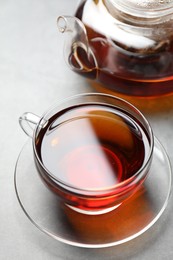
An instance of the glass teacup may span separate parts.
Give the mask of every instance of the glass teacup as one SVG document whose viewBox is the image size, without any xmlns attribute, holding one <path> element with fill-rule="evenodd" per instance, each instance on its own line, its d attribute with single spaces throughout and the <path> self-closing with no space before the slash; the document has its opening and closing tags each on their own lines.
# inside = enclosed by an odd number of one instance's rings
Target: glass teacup
<svg viewBox="0 0 173 260">
<path fill-rule="evenodd" d="M 77 95 L 64 100 L 48 110 L 44 115 L 40 117 L 28 112 L 23 114 L 19 119 L 20 124 L 22 128 L 33 140 L 33 147 L 34 159 L 37 170 L 42 180 L 50 190 L 59 196 L 64 203 L 73 209 L 82 213 L 91 214 L 99 214 L 111 211 L 120 205 L 137 191 L 144 181 L 148 174 L 152 160 L 154 141 L 152 130 L 148 122 L 138 109 L 129 103 L 119 98 L 109 95 L 94 93 Z"/>
</svg>

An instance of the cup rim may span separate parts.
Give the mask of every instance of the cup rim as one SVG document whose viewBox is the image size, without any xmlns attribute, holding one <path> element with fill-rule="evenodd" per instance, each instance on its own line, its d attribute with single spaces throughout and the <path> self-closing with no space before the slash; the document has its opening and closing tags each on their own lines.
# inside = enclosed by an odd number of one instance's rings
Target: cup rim
<svg viewBox="0 0 173 260">
<path fill-rule="evenodd" d="M 93 194 L 94 195 L 105 193 L 109 193 L 112 192 L 116 193 L 116 190 L 118 191 L 117 194 L 122 193 L 118 190 L 122 187 L 122 192 L 125 192 L 123 188 L 128 186 L 128 187 L 132 185 L 142 178 L 142 172 L 149 166 L 152 159 L 153 152 L 154 148 L 154 135 L 151 127 L 150 124 L 146 118 L 139 109 L 134 106 L 134 105 L 127 101 L 122 98 L 109 94 L 90 92 L 88 93 L 83 93 L 70 96 L 57 102 L 52 106 L 46 110 L 40 118 L 40 120 L 36 126 L 33 133 L 33 137 L 32 139 L 34 154 L 35 158 L 39 164 L 46 173 L 49 178 L 55 183 L 59 185 L 67 190 L 72 190 L 77 193 L 81 194 L 82 191 L 89 195 Z M 127 179 L 116 184 L 108 187 L 109 188 L 86 188 L 86 189 L 74 186 L 58 178 L 47 169 L 42 162 L 37 152 L 35 139 L 36 141 L 36 134 L 39 128 L 39 126 L 42 120 L 45 120 L 45 117 L 52 111 L 57 107 L 68 101 L 76 99 L 82 97 L 87 97 L 85 96 L 100 97 L 104 97 L 113 99 L 123 103 L 131 109 L 137 114 L 139 115 L 145 124 L 148 128 L 148 134 L 150 138 L 150 149 L 147 156 L 146 160 L 138 170 L 137 172 Z M 94 102 L 95 101 L 90 102 L 93 104 Z M 57 111 L 60 112 L 61 110 Z"/>
</svg>

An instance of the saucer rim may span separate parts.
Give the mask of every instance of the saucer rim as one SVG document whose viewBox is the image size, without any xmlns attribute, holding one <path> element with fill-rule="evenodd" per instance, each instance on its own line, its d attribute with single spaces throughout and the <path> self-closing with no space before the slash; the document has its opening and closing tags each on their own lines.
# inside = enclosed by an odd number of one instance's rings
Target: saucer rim
<svg viewBox="0 0 173 260">
<path fill-rule="evenodd" d="M 143 228 L 139 231 L 134 234 L 129 236 L 129 237 L 116 241 L 105 243 L 95 244 L 91 243 L 84 244 L 86 243 L 75 242 L 62 237 L 57 235 L 51 231 L 51 232 L 46 228 L 38 224 L 34 221 L 25 208 L 20 197 L 18 190 L 17 179 L 17 175 L 18 165 L 22 154 L 25 149 L 30 141 L 31 141 L 31 138 L 27 138 L 30 140 L 27 140 L 20 151 L 15 165 L 14 176 L 14 186 L 17 199 L 21 208 L 27 217 L 35 227 L 37 227 L 40 231 L 49 236 L 62 243 L 77 247 L 86 248 L 106 248 L 114 246 L 117 246 L 128 242 L 140 236 L 152 227 L 158 220 L 162 215 L 166 208 L 168 204 L 171 193 L 172 181 L 172 169 L 170 161 L 167 153 L 165 149 L 158 139 L 154 136 L 154 148 L 158 145 L 161 150 L 163 154 L 167 164 L 167 171 L 169 175 L 169 186 L 167 191 L 167 195 L 161 208 L 158 214 L 154 217 L 152 221 L 150 222 Z M 153 149 L 153 155 L 154 157 L 155 150 L 156 149 Z"/>
</svg>

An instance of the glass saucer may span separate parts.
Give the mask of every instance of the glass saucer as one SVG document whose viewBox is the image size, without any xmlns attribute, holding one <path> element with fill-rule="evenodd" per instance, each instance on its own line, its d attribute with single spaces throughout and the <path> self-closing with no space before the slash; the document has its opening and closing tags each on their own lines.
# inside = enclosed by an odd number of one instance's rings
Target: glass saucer
<svg viewBox="0 0 173 260">
<path fill-rule="evenodd" d="M 38 174 L 34 164 L 32 149 L 32 140 L 30 139 L 24 146 L 19 155 L 16 165 L 14 178 L 16 194 L 19 202 L 26 215 L 37 228 L 57 240 L 75 246 L 90 248 L 100 248 L 118 245 L 126 242 L 132 240 L 146 231 L 159 219 L 167 205 L 171 188 L 171 169 L 169 160 L 163 148 L 155 137 L 155 143 L 152 166 L 149 174 L 143 186 L 129 199 L 116 209 L 108 213 L 97 215 L 87 215 L 75 211 L 61 203 L 57 196 L 50 192 L 42 182 Z"/>
</svg>

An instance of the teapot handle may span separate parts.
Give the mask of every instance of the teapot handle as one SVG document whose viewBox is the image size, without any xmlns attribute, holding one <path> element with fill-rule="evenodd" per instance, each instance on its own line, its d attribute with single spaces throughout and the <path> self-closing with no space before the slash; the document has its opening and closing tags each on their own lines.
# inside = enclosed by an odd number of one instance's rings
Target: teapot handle
<svg viewBox="0 0 173 260">
<path fill-rule="evenodd" d="M 71 69 L 77 72 L 89 72 L 97 68 L 97 62 L 94 54 L 89 45 L 86 29 L 84 25 L 81 21 L 81 20 L 75 17 L 71 16 L 59 16 L 57 19 L 57 24 L 60 32 L 63 33 L 68 33 L 67 36 L 68 36 L 66 40 L 64 50 L 64 54 L 66 62 L 70 67 Z"/>
</svg>

